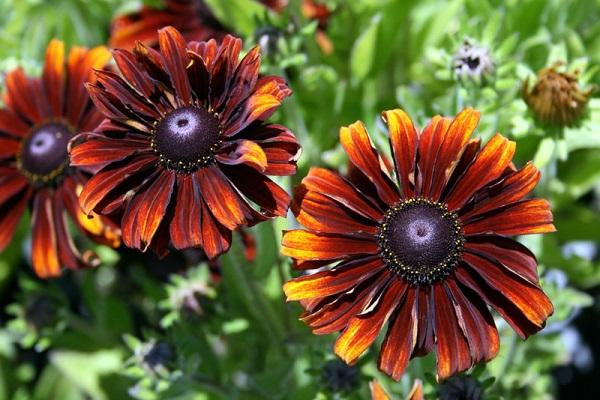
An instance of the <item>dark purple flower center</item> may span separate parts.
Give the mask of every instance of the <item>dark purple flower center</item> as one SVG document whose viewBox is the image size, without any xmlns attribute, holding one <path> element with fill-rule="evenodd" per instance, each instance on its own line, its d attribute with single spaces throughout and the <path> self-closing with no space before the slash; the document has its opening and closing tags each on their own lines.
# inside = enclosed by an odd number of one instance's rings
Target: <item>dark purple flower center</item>
<svg viewBox="0 0 600 400">
<path fill-rule="evenodd" d="M 464 241 L 461 232 L 461 228 L 456 214 L 448 211 L 445 205 L 418 198 L 403 201 L 389 210 L 386 214 L 379 228 L 379 243 L 382 256 L 389 268 L 412 283 L 418 285 L 427 285 L 442 279 L 453 271 L 460 257 Z"/>
<path fill-rule="evenodd" d="M 220 145 L 221 129 L 217 116 L 202 108 L 190 106 L 174 110 L 162 119 L 156 126 L 152 140 L 152 147 L 159 156 L 162 163 L 169 168 L 182 173 L 188 173 L 208 165 L 214 161 L 214 156 Z"/>
<path fill-rule="evenodd" d="M 20 169 L 31 180 L 35 182 L 49 183 L 62 174 L 68 163 L 68 143 L 71 137 L 72 133 L 71 129 L 65 124 L 60 122 L 49 122 L 33 129 L 22 145 L 18 160 Z"/>
</svg>

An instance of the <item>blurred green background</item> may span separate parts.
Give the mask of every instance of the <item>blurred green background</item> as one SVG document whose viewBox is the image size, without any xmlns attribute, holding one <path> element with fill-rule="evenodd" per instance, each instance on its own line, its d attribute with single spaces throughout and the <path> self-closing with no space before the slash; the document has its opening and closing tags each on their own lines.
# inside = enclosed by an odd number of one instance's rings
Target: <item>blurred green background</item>
<svg viewBox="0 0 600 400">
<path fill-rule="evenodd" d="M 279 180 L 290 191 L 314 164 L 343 169 L 347 161 L 337 139 L 339 127 L 363 119 L 381 151 L 389 151 L 379 116 L 381 111 L 401 106 L 421 128 L 434 114 L 453 115 L 467 105 L 479 109 L 484 115 L 476 133 L 485 140 L 498 131 L 517 142 L 517 165 L 533 159 L 544 174 L 536 194 L 552 200 L 557 234 L 522 238 L 539 259 L 543 286 L 557 309 L 545 330 L 524 343 L 498 318 L 502 347 L 497 359 L 470 372 L 489 398 L 522 399 L 599 398 L 600 312 L 600 102 L 597 95 L 590 100 L 586 114 L 575 127 L 561 129 L 540 125 L 521 98 L 521 84 L 528 78 L 534 83 L 537 71 L 560 60 L 568 72 L 578 70 L 581 87 L 600 83 L 600 0 L 438 0 L 414 1 L 388 0 L 324 0 L 331 13 L 326 28 L 302 15 L 300 0 L 291 0 L 287 11 L 279 15 L 250 0 L 206 0 L 221 23 L 244 39 L 246 50 L 262 40 L 270 43 L 263 59 L 263 72 L 285 76 L 295 93 L 273 118 L 295 131 L 304 148 L 297 176 Z M 394 399 L 404 399 L 416 378 L 424 380 L 426 398 L 436 398 L 444 390 L 433 378 L 435 360 L 432 355 L 412 361 L 403 378 L 397 384 L 376 370 L 377 351 L 371 350 L 353 369 L 338 365 L 331 351 L 334 336 L 316 337 L 299 320 L 300 306 L 285 303 L 280 285 L 292 276 L 290 261 L 279 255 L 280 230 L 296 226 L 292 217 L 252 228 L 259 250 L 255 262 L 245 261 L 240 243 L 220 259 L 219 278 L 194 251 L 173 254 L 164 260 L 131 251 L 96 248 L 105 264 L 94 271 L 67 272 L 58 280 L 38 281 L 29 268 L 29 220 L 24 220 L 12 244 L 0 256 L 0 399 L 369 399 L 368 381 L 377 378 Z M 31 74 L 39 74 L 47 42 L 55 36 L 70 44 L 93 46 L 106 43 L 112 17 L 140 9 L 141 1 L 93 0 L 0 0 L 0 87 L 5 73 L 20 64 Z M 453 68 L 453 56 L 466 39 L 488 49 L 496 70 L 484 80 L 459 78 Z M 315 40 L 316 31 L 322 28 L 334 48 L 326 55 Z M 161 0 L 146 3 L 160 7 Z"/>
</svg>

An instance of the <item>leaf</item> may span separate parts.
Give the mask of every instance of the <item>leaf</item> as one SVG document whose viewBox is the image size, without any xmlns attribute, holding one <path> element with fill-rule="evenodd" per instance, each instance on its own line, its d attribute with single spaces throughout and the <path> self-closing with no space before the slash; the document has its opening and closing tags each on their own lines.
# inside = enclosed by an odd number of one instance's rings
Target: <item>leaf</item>
<svg viewBox="0 0 600 400">
<path fill-rule="evenodd" d="M 357 82 L 363 79 L 368 75 L 372 68 L 373 64 L 376 59 L 375 51 L 379 26 L 381 19 L 381 14 L 376 14 L 371 20 L 370 26 L 363 32 L 355 42 L 351 53 L 350 66 L 353 77 Z"/>
<path fill-rule="evenodd" d="M 67 350 L 61 350 L 55 351 L 50 354 L 50 361 L 72 385 L 77 387 L 94 399 L 103 400 L 108 398 L 101 388 L 100 382 L 102 375 L 118 372 L 122 368 L 123 362 L 123 355 L 121 351 L 117 349 L 103 350 L 91 353 L 85 353 Z"/>
</svg>

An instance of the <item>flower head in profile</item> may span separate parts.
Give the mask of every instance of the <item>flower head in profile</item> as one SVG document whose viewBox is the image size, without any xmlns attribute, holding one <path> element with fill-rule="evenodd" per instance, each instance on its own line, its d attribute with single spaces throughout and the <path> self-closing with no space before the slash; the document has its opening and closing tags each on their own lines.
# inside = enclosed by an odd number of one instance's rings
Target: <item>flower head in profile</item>
<svg viewBox="0 0 600 400">
<path fill-rule="evenodd" d="M 268 177 L 295 174 L 300 148 L 294 135 L 284 126 L 264 123 L 291 92 L 283 78 L 259 75 L 260 51 L 256 46 L 239 61 L 242 41 L 227 35 L 219 46 L 215 41 L 186 43 L 182 35 L 170 26 L 159 31 L 160 52 L 139 44 L 132 51 L 115 50 L 114 56 L 121 74 L 98 70 L 95 83 L 88 84 L 90 96 L 107 119 L 92 133 L 82 134 L 72 142 L 71 161 L 73 165 L 94 168 L 98 171 L 83 189 L 79 200 L 85 213 L 122 215 L 123 242 L 128 246 L 144 251 L 150 247 L 159 255 L 165 255 L 169 244 L 178 249 L 200 247 L 211 260 L 229 248 L 233 230 L 287 214 L 289 195 Z"/>
<path fill-rule="evenodd" d="M 563 126 L 572 126 L 581 118 L 585 111 L 589 99 L 596 89 L 595 85 L 584 89 L 580 88 L 578 82 L 579 71 L 565 72 L 559 69 L 565 64 L 558 62 L 547 68 L 542 69 L 538 74 L 537 81 L 530 90 L 529 79 L 524 81 L 522 91 L 524 100 L 528 106 L 542 123 Z"/>
<path fill-rule="evenodd" d="M 98 47 L 90 50 L 77 47 L 72 48 L 65 62 L 64 46 L 62 42 L 53 39 L 48 46 L 42 76 L 38 78 L 28 77 L 20 67 L 7 74 L 4 108 L 0 109 L 0 227 L 0 252 L 8 245 L 26 208 L 32 208 L 32 264 L 37 275 L 41 277 L 54 277 L 60 275 L 62 267 L 77 269 L 97 265 L 99 261 L 95 254 L 88 250 L 81 252 L 74 242 L 70 228 L 71 224 L 88 236 L 100 242 L 115 245 L 119 245 L 118 230 L 109 220 L 90 213 L 90 218 L 81 212 L 78 201 L 78 194 L 92 171 L 84 168 L 70 167 L 67 146 L 72 136 L 79 131 L 93 129 L 102 121 L 102 116 L 93 106 L 83 85 L 87 79 L 93 80 L 92 69 L 104 67 L 111 57 L 106 47 Z"/>
<path fill-rule="evenodd" d="M 469 80 L 479 83 L 484 83 L 490 79 L 495 73 L 495 62 L 489 48 L 476 43 L 470 39 L 466 38 L 454 55 L 453 60 L 454 73 L 460 81 Z"/>
<path fill-rule="evenodd" d="M 387 331 L 379 356 L 379 369 L 399 380 L 411 358 L 436 352 L 438 378 L 444 379 L 496 355 L 499 347 L 498 333 L 488 305 L 497 311 L 523 339 L 543 328 L 554 307 L 539 285 L 536 259 L 528 249 L 509 236 L 555 231 L 549 203 L 541 199 L 525 199 L 539 181 L 540 173 L 531 163 L 517 170 L 512 162 L 516 144 L 497 134 L 484 146 L 471 136 L 479 120 L 479 113 L 469 108 L 452 119 L 436 117 L 419 133 L 402 109 L 383 112 L 391 138 L 392 163 L 376 151 L 363 124 L 358 122 L 341 129 L 340 140 L 351 162 L 347 177 L 323 168 L 313 168 L 296 191 L 293 208 L 298 220 L 306 229 L 285 232 L 282 245 L 284 254 L 293 258 L 295 267 L 302 270 L 324 267 L 322 271 L 292 279 L 283 287 L 289 301 L 298 300 L 306 311 L 301 318 L 317 335 L 342 331 L 334 346 L 335 353 L 349 364 L 355 363 L 374 341 L 387 323 Z"/>
<path fill-rule="evenodd" d="M 221 41 L 229 31 L 220 23 L 204 0 L 164 0 L 164 7 L 143 6 L 139 11 L 119 16 L 112 21 L 111 28 L 111 35 L 109 39 L 109 45 L 114 48 L 133 49 L 137 41 L 140 41 L 149 47 L 158 48 L 158 38 L 157 31 L 166 26 L 172 26 L 179 30 L 187 41 L 206 41 L 212 39 Z M 278 13 L 282 12 L 287 5 L 287 0 L 259 0 L 264 6 Z"/>
<path fill-rule="evenodd" d="M 114 19 L 111 26 L 111 35 L 109 41 L 109 45 L 114 48 L 132 49 L 138 40 L 150 47 L 158 47 L 157 31 L 164 26 L 175 26 L 188 41 L 194 40 L 199 41 L 214 39 L 220 40 L 226 35 L 226 30 L 215 17 L 204 0 L 165 0 L 164 7 L 158 8 L 147 6 L 142 7 L 140 11 L 120 16 Z"/>
</svg>

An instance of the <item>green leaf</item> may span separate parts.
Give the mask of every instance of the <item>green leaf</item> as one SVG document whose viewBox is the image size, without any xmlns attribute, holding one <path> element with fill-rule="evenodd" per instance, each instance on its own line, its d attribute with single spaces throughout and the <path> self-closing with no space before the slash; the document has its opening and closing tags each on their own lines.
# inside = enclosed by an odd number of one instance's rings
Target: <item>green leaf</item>
<svg viewBox="0 0 600 400">
<path fill-rule="evenodd" d="M 93 398 L 100 400 L 108 399 L 107 395 L 102 391 L 100 383 L 102 375 L 118 372 L 123 364 L 123 355 L 121 351 L 116 349 L 110 350 L 103 350 L 92 353 L 84 353 L 66 350 L 53 351 L 50 355 L 50 361 L 71 384 L 83 391 Z"/>
<path fill-rule="evenodd" d="M 377 14 L 371 18 L 370 25 L 359 37 L 354 44 L 351 55 L 350 66 L 354 78 L 357 81 L 364 79 L 369 73 L 376 59 L 375 51 L 379 26 L 381 19 L 381 15 Z"/>
</svg>

